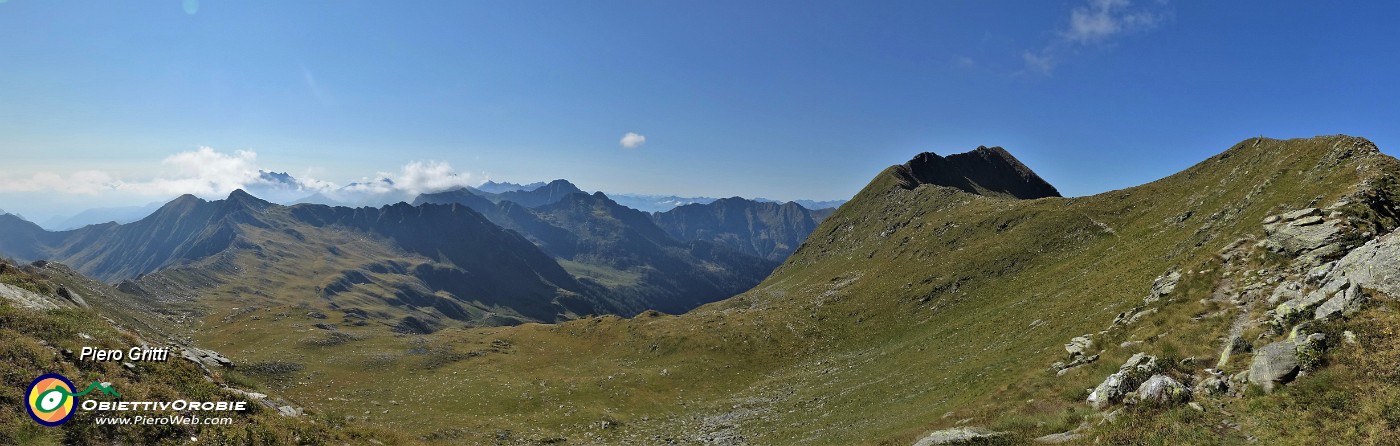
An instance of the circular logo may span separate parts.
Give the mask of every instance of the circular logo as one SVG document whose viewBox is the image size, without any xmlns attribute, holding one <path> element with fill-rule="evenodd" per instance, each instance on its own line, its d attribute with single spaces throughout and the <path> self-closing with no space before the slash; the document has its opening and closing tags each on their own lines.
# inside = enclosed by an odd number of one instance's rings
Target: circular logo
<svg viewBox="0 0 1400 446">
<path fill-rule="evenodd" d="M 45 426 L 56 426 L 64 423 L 72 417 L 76 403 L 76 398 L 72 396 L 74 392 L 73 385 L 66 377 L 58 374 L 46 374 L 36 378 L 30 386 L 27 395 L 27 410 L 30 416 L 38 423 Z"/>
</svg>

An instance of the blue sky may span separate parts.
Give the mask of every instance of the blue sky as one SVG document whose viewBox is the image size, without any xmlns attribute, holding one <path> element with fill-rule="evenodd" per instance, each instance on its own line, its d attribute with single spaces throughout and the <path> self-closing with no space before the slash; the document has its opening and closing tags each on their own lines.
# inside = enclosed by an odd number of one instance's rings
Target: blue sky
<svg viewBox="0 0 1400 446">
<path fill-rule="evenodd" d="M 1368 137 L 1390 154 L 1400 142 L 1394 123 L 1400 122 L 1400 27 L 1392 26 L 1400 6 L 1382 2 L 1186 2 L 1146 0 L 831 2 L 670 1 L 314 2 L 151 1 L 141 2 L 7 0 L 0 7 L 0 207 L 35 218 L 90 207 L 145 203 L 188 192 L 218 197 L 260 169 L 289 172 L 312 187 L 331 188 L 382 175 L 419 189 L 501 180 L 523 182 L 566 177 L 588 190 L 687 195 L 825 199 L 848 198 L 884 167 L 904 162 L 918 152 L 957 153 L 983 145 L 1005 147 L 1067 195 L 1086 195 L 1139 184 L 1173 173 L 1251 136 L 1296 137 L 1343 133 Z M 629 149 L 620 140 L 629 132 L 646 138 Z"/>
</svg>

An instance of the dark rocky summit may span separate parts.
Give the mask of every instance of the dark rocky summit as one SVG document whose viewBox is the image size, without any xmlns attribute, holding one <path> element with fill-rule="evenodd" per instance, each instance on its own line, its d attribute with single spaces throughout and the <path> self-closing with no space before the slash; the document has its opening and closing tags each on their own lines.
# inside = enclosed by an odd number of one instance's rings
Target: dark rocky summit
<svg viewBox="0 0 1400 446">
<path fill-rule="evenodd" d="M 999 147 L 979 147 L 972 151 L 945 157 L 929 152 L 921 153 L 905 164 L 893 167 L 893 173 L 900 178 L 902 188 L 911 189 L 923 183 L 955 188 L 974 194 L 1029 199 L 1060 196 L 1058 191 L 1005 150 Z"/>
</svg>

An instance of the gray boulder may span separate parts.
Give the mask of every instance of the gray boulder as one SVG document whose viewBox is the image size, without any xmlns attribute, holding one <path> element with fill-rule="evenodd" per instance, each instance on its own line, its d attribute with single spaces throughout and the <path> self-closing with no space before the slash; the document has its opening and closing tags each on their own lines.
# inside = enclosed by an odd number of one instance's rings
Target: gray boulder
<svg viewBox="0 0 1400 446">
<path fill-rule="evenodd" d="M 1299 362 L 1296 354 L 1297 348 L 1296 344 L 1290 340 L 1283 340 L 1266 345 L 1255 353 L 1248 371 L 1248 378 L 1249 382 L 1260 385 L 1267 392 L 1271 392 L 1276 385 L 1289 382 L 1294 378 L 1299 370 Z"/>
<path fill-rule="evenodd" d="M 81 296 L 76 292 L 71 290 L 65 286 L 60 286 L 57 291 L 58 296 L 63 298 L 80 308 L 89 308 L 89 306 Z"/>
<path fill-rule="evenodd" d="M 1191 396 L 1191 392 L 1185 385 L 1166 375 L 1156 374 L 1145 381 L 1139 386 L 1135 394 L 1136 398 L 1141 401 L 1162 404 L 1174 404 L 1188 401 Z"/>
<path fill-rule="evenodd" d="M 190 346 L 185 346 L 181 349 L 180 353 L 183 358 L 199 365 L 207 371 L 207 367 L 213 367 L 218 366 L 230 368 L 234 367 L 234 362 L 214 350 L 208 350 Z"/>
<path fill-rule="evenodd" d="M 1229 386 L 1227 380 L 1219 376 L 1210 376 L 1198 382 L 1194 390 L 1195 394 L 1210 396 L 1223 394 L 1228 392 Z"/>
<path fill-rule="evenodd" d="M 1174 291 L 1179 282 L 1182 274 L 1176 270 L 1171 270 L 1159 276 L 1155 279 L 1149 294 L 1144 300 L 1145 303 L 1150 304 L 1159 300 Z"/>
<path fill-rule="evenodd" d="M 990 443 L 1005 439 L 1007 435 L 1005 432 L 996 432 L 973 428 L 959 427 L 932 432 L 916 442 L 913 446 L 924 446 L 970 444 L 979 444 Z"/>
<path fill-rule="evenodd" d="M 1138 352 L 1125 362 L 1116 373 L 1110 375 L 1090 393 L 1087 401 L 1094 409 L 1101 409 L 1111 404 L 1119 402 L 1149 377 L 1160 371 L 1161 367 L 1155 357 Z"/>
<path fill-rule="evenodd" d="M 1075 357 L 1088 354 L 1093 347 L 1094 344 L 1089 335 L 1074 337 L 1064 347 L 1071 357 Z"/>
</svg>

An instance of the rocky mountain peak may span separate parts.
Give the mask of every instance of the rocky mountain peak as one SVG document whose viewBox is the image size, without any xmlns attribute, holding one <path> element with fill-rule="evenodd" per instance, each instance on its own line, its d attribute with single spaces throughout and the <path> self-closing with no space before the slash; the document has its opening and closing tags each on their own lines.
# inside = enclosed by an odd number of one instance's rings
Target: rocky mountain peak
<svg viewBox="0 0 1400 446">
<path fill-rule="evenodd" d="M 955 188 L 971 193 L 994 196 L 1002 196 L 1026 199 L 1061 196 L 1057 190 L 1003 148 L 983 146 L 968 152 L 946 156 L 941 156 L 931 152 L 921 153 L 903 165 L 895 166 L 894 173 L 900 180 L 900 187 L 911 189 L 921 184 L 930 184 Z"/>
<path fill-rule="evenodd" d="M 229 205 L 235 205 L 254 210 L 262 210 L 275 205 L 273 203 L 263 200 L 252 195 L 241 189 L 236 189 L 229 195 L 225 201 Z"/>
</svg>

